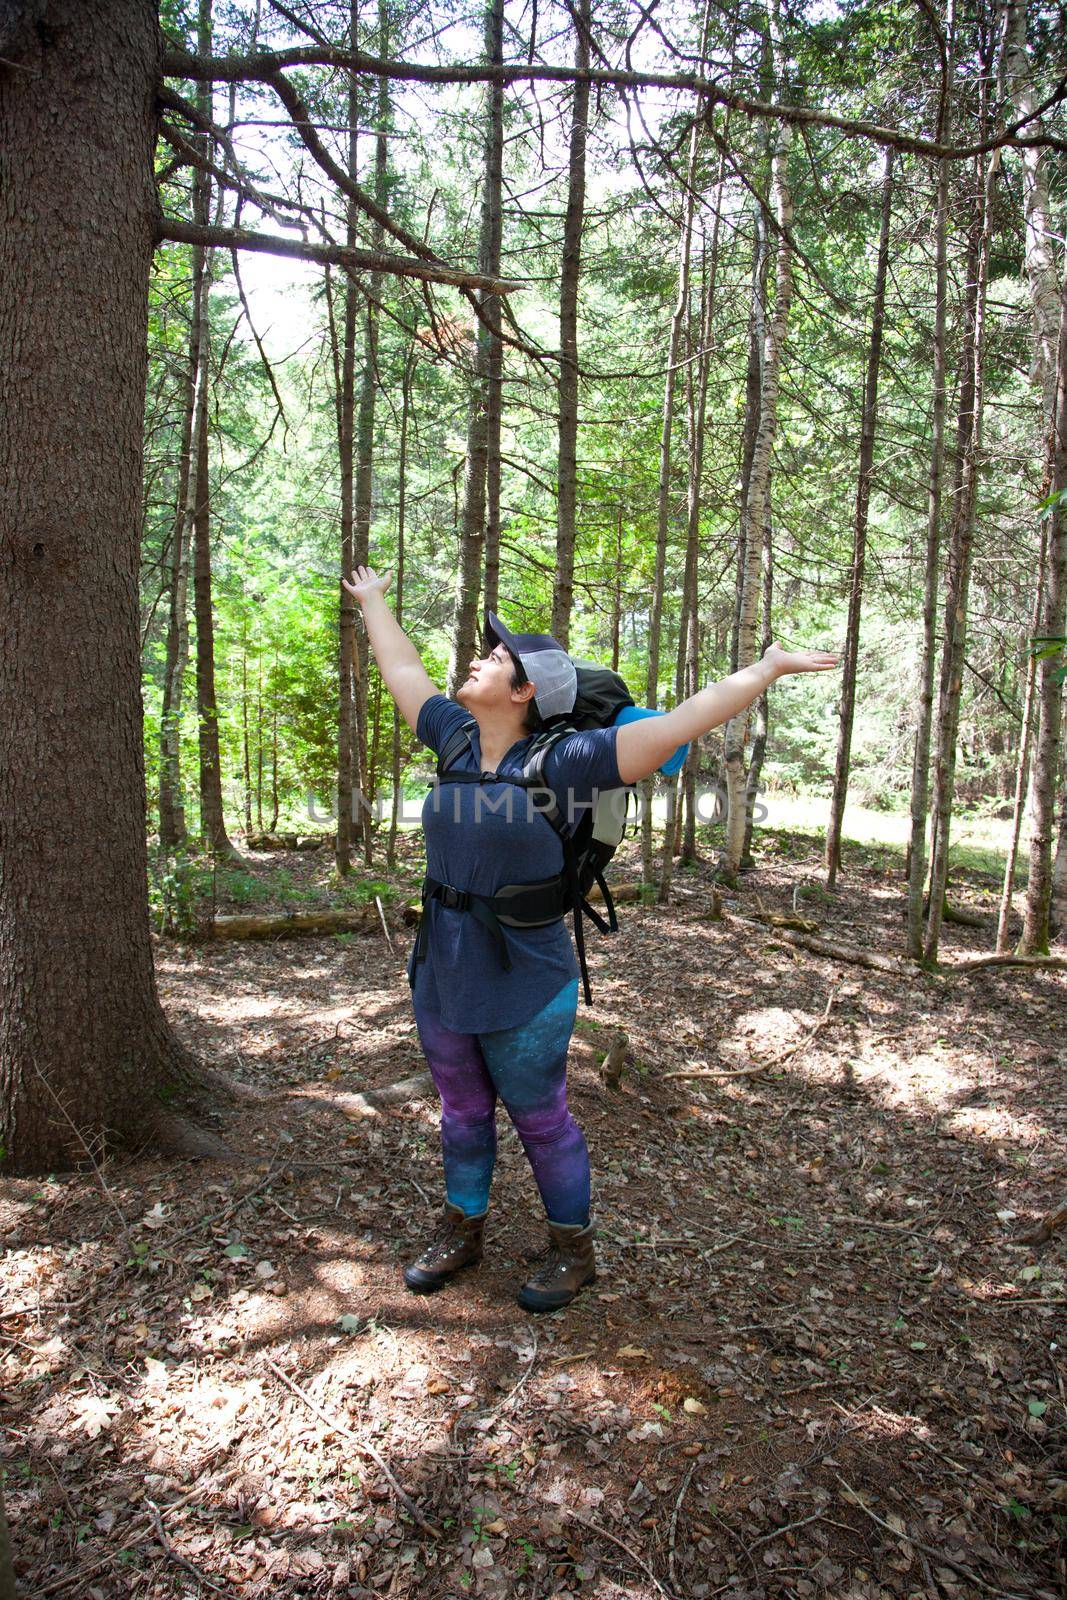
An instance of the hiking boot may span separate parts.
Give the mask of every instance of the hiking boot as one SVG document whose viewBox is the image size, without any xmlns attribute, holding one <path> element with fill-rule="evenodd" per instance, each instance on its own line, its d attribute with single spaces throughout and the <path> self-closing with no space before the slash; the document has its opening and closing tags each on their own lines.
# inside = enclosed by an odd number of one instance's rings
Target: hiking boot
<svg viewBox="0 0 1067 1600">
<path fill-rule="evenodd" d="M 592 1223 L 585 1225 L 562 1225 L 548 1220 L 550 1242 L 547 1261 L 534 1272 L 520 1290 L 517 1297 L 519 1304 L 531 1311 L 540 1312 L 556 1310 L 572 1301 L 581 1288 L 595 1281 L 594 1228 Z"/>
<path fill-rule="evenodd" d="M 487 1211 L 475 1216 L 467 1216 L 461 1208 L 445 1200 L 444 1213 L 437 1235 L 416 1261 L 402 1269 L 407 1287 L 418 1293 L 428 1293 L 438 1288 L 464 1267 L 478 1263 L 482 1259 L 483 1232 Z"/>
</svg>

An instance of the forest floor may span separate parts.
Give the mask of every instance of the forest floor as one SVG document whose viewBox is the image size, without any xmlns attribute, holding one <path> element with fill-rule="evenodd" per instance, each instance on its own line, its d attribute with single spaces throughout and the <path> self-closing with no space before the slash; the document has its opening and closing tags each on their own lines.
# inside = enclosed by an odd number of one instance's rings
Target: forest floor
<svg viewBox="0 0 1067 1600">
<path fill-rule="evenodd" d="M 357 1093 L 407 1077 L 422 1065 L 403 968 L 411 936 L 388 901 L 392 933 L 267 943 L 156 944 L 161 995 L 171 1022 L 192 1051 L 271 1096 L 220 1105 L 216 1122 L 234 1161 L 170 1165 L 147 1157 L 4 1187 L 0 1391 L 6 1495 L 25 1596 L 484 1596 L 781 1600 L 788 1597 L 1064 1596 L 1067 1592 L 1067 1416 L 1062 1365 L 1065 1233 L 1036 1248 L 1011 1241 L 1067 1197 L 1067 974 L 1002 968 L 932 978 L 876 973 L 794 947 L 735 920 L 711 921 L 711 865 L 681 872 L 670 908 L 620 907 L 620 935 L 589 940 L 595 1023 L 627 1031 L 630 1051 L 617 1089 L 601 1082 L 596 1027 L 575 1035 L 570 1102 L 591 1146 L 599 1279 L 559 1314 L 531 1316 L 513 1298 L 544 1246 L 539 1199 L 515 1133 L 504 1113 L 484 1261 L 431 1297 L 409 1294 L 399 1269 L 420 1251 L 441 1204 L 438 1116 L 432 1093 L 360 1116 Z M 839 896 L 822 896 L 816 838 L 761 832 L 756 866 L 725 910 L 804 910 L 828 937 L 891 953 L 903 947 L 899 857 L 852 847 Z M 324 853 L 248 856 L 267 904 L 275 877 L 320 899 L 331 867 Z M 990 933 L 950 926 L 945 954 L 989 949 Z M 411 837 L 392 882 L 406 899 L 419 879 Z M 989 881 L 959 879 L 971 906 L 989 905 Z M 636 877 L 636 844 L 625 844 L 614 880 Z"/>
</svg>

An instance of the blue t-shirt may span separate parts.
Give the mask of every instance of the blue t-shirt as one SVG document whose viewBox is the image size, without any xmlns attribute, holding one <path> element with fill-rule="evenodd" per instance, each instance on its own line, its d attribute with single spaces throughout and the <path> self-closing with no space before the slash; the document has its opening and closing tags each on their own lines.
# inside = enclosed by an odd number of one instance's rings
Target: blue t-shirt
<svg viewBox="0 0 1067 1600">
<path fill-rule="evenodd" d="M 427 955 L 415 966 L 414 998 L 453 1031 L 477 1033 L 518 1026 L 532 1017 L 580 972 L 567 922 L 559 920 L 541 927 L 504 929 L 513 968 L 505 970 L 492 933 L 469 913 L 427 900 Z M 429 876 L 457 888 L 491 896 L 506 884 L 532 882 L 559 874 L 564 864 L 561 839 L 524 790 L 507 783 L 449 784 L 447 774 L 425 799 L 422 815 Z M 544 784 L 552 789 L 563 817 L 576 822 L 596 792 L 622 788 L 616 757 L 617 727 L 571 733 L 550 749 L 544 765 Z M 434 694 L 421 706 L 416 733 L 419 740 L 438 755 L 455 729 L 471 715 L 443 694 Z M 495 770 L 521 774 L 533 734 L 513 744 Z M 471 728 L 471 748 L 451 769 L 482 772 L 478 728 Z"/>
</svg>

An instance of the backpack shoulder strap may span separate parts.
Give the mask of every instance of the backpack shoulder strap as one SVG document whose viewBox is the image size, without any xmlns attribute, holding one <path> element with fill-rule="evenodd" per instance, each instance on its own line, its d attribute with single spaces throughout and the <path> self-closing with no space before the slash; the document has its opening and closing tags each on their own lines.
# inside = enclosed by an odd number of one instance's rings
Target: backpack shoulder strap
<svg viewBox="0 0 1067 1600">
<path fill-rule="evenodd" d="M 543 767 L 549 753 L 562 739 L 577 731 L 574 727 L 568 724 L 561 724 L 540 733 L 535 739 L 523 768 L 523 777 L 531 786 L 541 784 L 543 777 Z"/>
<path fill-rule="evenodd" d="M 457 727 L 445 743 L 437 758 L 437 777 L 443 776 L 448 769 L 464 752 L 473 750 L 471 731 L 476 725 L 476 720 L 471 716 Z"/>
</svg>

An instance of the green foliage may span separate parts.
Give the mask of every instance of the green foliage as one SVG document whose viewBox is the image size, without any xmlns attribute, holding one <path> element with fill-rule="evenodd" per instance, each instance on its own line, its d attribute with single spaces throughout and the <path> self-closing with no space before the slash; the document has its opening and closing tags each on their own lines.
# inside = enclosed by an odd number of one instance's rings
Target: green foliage
<svg viewBox="0 0 1067 1600">
<path fill-rule="evenodd" d="M 157 932 L 172 936 L 190 935 L 196 932 L 200 925 L 203 904 L 211 895 L 213 876 L 211 857 L 165 851 L 157 844 L 150 843 L 148 853 L 148 895 L 150 915 Z"/>
</svg>

